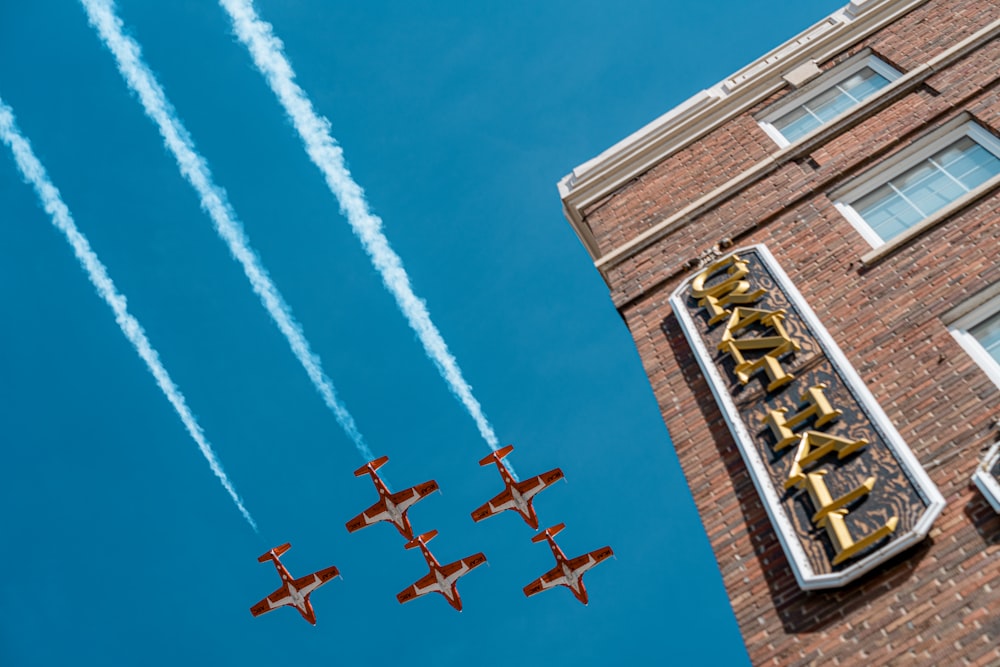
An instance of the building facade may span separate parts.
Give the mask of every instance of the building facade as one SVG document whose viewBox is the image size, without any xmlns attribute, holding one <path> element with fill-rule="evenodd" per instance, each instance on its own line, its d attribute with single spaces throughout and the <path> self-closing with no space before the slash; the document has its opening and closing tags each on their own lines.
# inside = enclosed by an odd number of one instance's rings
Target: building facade
<svg viewBox="0 0 1000 667">
<path fill-rule="evenodd" d="M 1000 0 L 856 0 L 726 80 L 694 97 L 567 175 L 559 185 L 565 213 L 608 285 L 615 305 L 632 333 L 709 538 L 753 664 L 843 664 L 1000 665 L 1000 55 Z"/>
</svg>

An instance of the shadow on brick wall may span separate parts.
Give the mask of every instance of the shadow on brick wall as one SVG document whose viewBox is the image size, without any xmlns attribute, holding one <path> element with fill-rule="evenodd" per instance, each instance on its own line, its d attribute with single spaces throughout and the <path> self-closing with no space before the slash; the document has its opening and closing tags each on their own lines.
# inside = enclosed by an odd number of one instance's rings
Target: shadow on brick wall
<svg viewBox="0 0 1000 667">
<path fill-rule="evenodd" d="M 749 602 L 734 602 L 734 609 L 746 640 L 760 630 L 755 617 L 751 619 L 741 605 L 760 606 L 762 601 L 753 599 L 754 578 L 752 565 L 745 563 L 753 557 L 764 575 L 774 608 L 787 634 L 819 632 L 850 617 L 857 608 L 872 604 L 912 578 L 917 567 L 933 546 L 933 538 L 928 538 L 844 587 L 822 591 L 805 591 L 800 588 L 736 444 L 675 316 L 671 315 L 660 324 L 690 390 L 701 399 L 696 402 L 729 478 L 743 517 L 743 536 L 739 526 L 728 526 L 736 539 L 738 562 L 724 561 L 728 554 L 715 551 L 731 602 L 750 598 Z M 844 638 L 849 641 L 854 630 L 852 624 L 844 627 Z M 1000 528 L 1000 518 L 992 526 L 994 540 Z M 699 504 L 699 511 L 705 516 L 712 508 Z"/>
</svg>

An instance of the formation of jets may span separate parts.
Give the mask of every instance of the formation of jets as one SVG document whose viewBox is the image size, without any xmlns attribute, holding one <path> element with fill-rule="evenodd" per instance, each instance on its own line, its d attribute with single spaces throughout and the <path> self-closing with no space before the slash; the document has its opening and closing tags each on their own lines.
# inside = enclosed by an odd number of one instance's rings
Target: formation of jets
<svg viewBox="0 0 1000 667">
<path fill-rule="evenodd" d="M 426 544 L 439 534 L 435 529 L 415 536 L 407 512 L 413 505 L 439 489 L 438 482 L 431 480 L 395 493 L 391 492 L 377 472 L 389 459 L 384 455 L 367 463 L 353 473 L 358 477 L 369 475 L 378 493 L 378 501 L 345 524 L 350 533 L 380 522 L 390 523 L 406 539 L 405 550 L 419 548 L 430 572 L 398 594 L 396 599 L 402 604 L 432 592 L 440 593 L 455 610 L 462 611 L 462 601 L 457 589 L 457 580 L 488 561 L 481 552 L 441 566 Z M 505 485 L 504 490 L 472 513 L 473 521 L 478 522 L 507 510 L 514 510 L 534 530 L 538 529 L 539 521 L 532 503 L 534 496 L 565 477 L 559 468 L 518 482 L 502 460 L 514 449 L 510 444 L 480 460 L 481 467 L 495 463 Z M 250 608 L 252 615 L 259 616 L 282 606 L 292 606 L 309 622 L 315 625 L 317 620 L 308 596 L 318 588 L 339 575 L 339 570 L 332 566 L 294 580 L 278 558 L 292 546 L 287 543 L 270 550 L 258 558 L 258 562 L 272 561 L 282 580 L 282 586 Z M 589 599 L 582 580 L 583 573 L 615 554 L 608 546 L 568 560 L 553 538 L 566 527 L 560 523 L 531 538 L 533 542 L 547 541 L 556 560 L 556 566 L 525 587 L 522 592 L 528 597 L 560 585 L 569 588 L 578 601 L 586 605 Z"/>
</svg>

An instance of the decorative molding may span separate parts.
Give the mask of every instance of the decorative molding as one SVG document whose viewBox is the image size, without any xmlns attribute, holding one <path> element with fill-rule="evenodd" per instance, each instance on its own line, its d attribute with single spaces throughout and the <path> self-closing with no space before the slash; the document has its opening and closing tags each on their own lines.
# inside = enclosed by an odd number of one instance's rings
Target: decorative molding
<svg viewBox="0 0 1000 667">
<path fill-rule="evenodd" d="M 605 151 L 575 168 L 557 184 L 567 217 L 595 259 L 600 255 L 585 240 L 580 228 L 584 226 L 582 210 L 685 146 L 787 85 L 782 76 L 809 61 L 824 62 L 928 0 L 855 0 L 848 5 L 714 86 L 697 94 Z"/>
<path fill-rule="evenodd" d="M 843 586 L 924 539 L 946 502 L 833 339 L 764 244 L 734 251 L 689 278 L 670 296 L 670 303 L 735 440 L 801 588 L 819 589 Z"/>
<path fill-rule="evenodd" d="M 810 60 L 786 73 L 782 78 L 794 89 L 798 89 L 822 74 L 822 71 L 814 60 Z"/>
<path fill-rule="evenodd" d="M 838 118 L 820 126 L 794 143 L 759 161 L 725 183 L 717 187 L 628 241 L 603 254 L 599 253 L 595 242 L 588 246 L 596 267 L 607 280 L 607 272 L 621 262 L 682 228 L 693 219 L 789 162 L 800 158 L 826 142 L 855 126 L 913 91 L 935 73 L 1000 35 L 1000 18 L 924 63 L 914 68 Z M 591 234 L 579 211 L 572 211 L 564 198 L 563 207 L 579 236 L 581 228 Z"/>
</svg>

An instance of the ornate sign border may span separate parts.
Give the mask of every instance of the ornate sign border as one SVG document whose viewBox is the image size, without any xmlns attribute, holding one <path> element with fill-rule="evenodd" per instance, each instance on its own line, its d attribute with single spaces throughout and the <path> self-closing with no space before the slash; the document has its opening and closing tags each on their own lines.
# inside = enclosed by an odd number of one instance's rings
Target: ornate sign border
<svg viewBox="0 0 1000 667">
<path fill-rule="evenodd" d="M 724 377 L 714 360 L 716 355 L 708 349 L 700 332 L 704 325 L 696 321 L 689 310 L 688 300 L 692 282 L 701 271 L 693 273 L 671 294 L 670 303 L 734 438 L 790 563 L 799 586 L 807 590 L 840 587 L 858 578 L 875 567 L 924 539 L 945 505 L 943 497 L 826 329 L 765 245 L 759 244 L 734 250 L 721 258 L 723 260 L 735 254 L 756 254 L 816 340 L 822 353 L 841 377 L 862 411 L 900 465 L 901 471 L 925 504 L 924 512 L 908 531 L 894 534 L 887 543 L 834 572 L 816 572 L 781 501 L 785 489 L 776 488 L 753 435 L 741 414 L 728 388 L 732 381 Z"/>
</svg>

